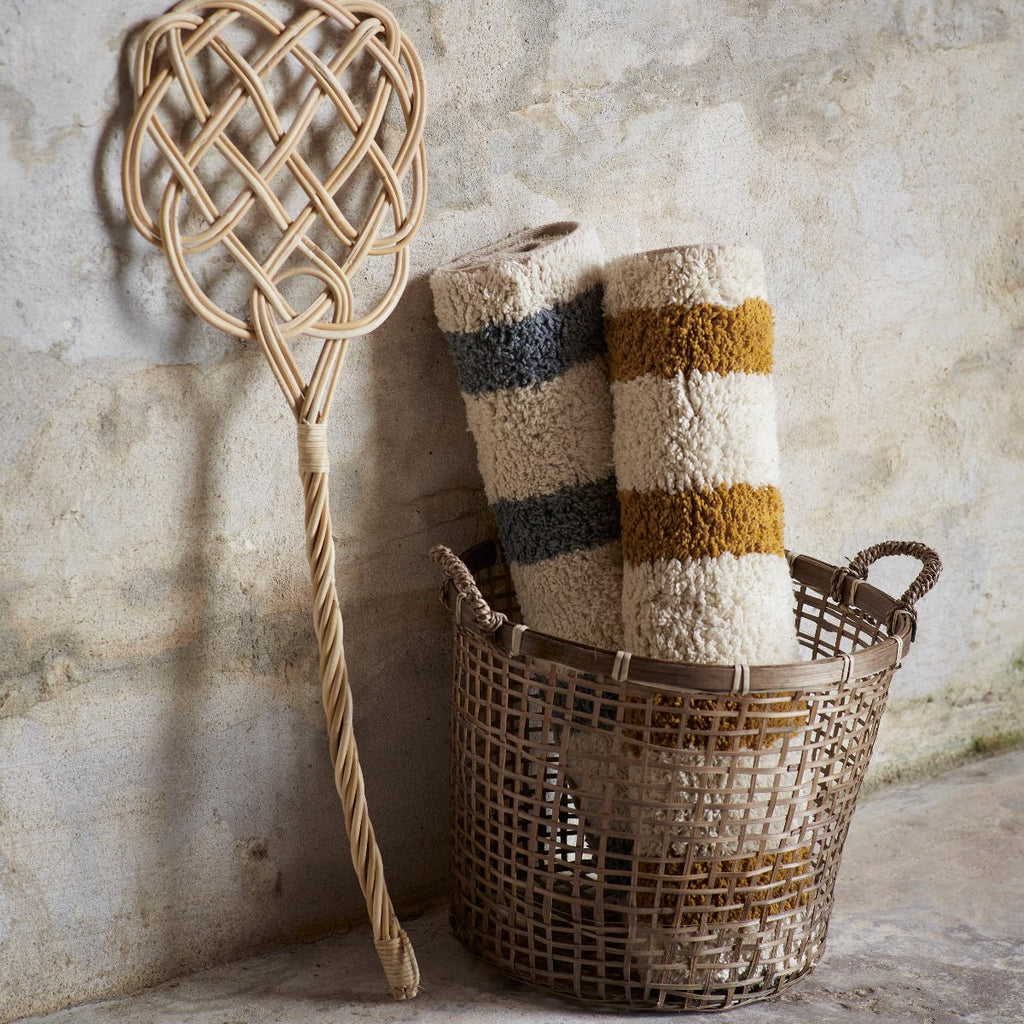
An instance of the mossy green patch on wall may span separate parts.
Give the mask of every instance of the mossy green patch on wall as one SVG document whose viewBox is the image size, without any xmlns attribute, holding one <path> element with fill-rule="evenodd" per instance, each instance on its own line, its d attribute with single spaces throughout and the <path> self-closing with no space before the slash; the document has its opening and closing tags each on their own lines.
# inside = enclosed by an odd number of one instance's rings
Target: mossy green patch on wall
<svg viewBox="0 0 1024 1024">
<path fill-rule="evenodd" d="M 978 735 L 970 742 L 969 753 L 980 756 L 987 756 L 1024 746 L 1024 731 L 1009 731 L 986 735 Z"/>
<path fill-rule="evenodd" d="M 1001 673 L 981 686 L 975 686 L 973 693 L 966 692 L 961 678 L 940 690 L 910 699 L 901 699 L 898 695 L 900 672 L 895 675 L 894 689 L 898 693 L 891 701 L 882 722 L 872 763 L 865 785 L 869 791 L 893 782 L 922 778 L 972 758 L 986 756 L 1024 745 L 1024 659 L 1015 655 Z"/>
</svg>

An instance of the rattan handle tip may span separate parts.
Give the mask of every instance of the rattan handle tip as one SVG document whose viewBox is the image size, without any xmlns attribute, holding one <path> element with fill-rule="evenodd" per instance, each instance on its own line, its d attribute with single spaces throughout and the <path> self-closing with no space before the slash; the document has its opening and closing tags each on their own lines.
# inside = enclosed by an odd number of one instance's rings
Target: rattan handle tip
<svg viewBox="0 0 1024 1024">
<path fill-rule="evenodd" d="M 375 947 L 393 996 L 397 1000 L 413 999 L 418 993 L 420 977 L 419 968 L 412 945 L 404 929 L 399 928 L 399 935 L 394 938 L 375 939 Z"/>
</svg>

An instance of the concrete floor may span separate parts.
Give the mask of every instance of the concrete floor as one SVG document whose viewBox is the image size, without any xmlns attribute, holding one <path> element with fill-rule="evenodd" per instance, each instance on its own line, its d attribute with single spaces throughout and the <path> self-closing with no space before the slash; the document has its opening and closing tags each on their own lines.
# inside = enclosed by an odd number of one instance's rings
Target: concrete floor
<svg viewBox="0 0 1024 1024">
<path fill-rule="evenodd" d="M 827 955 L 814 973 L 775 1000 L 730 1011 L 728 1024 L 857 1024 L 899 1022 L 1014 1024 L 1024 1021 L 1024 750 L 971 763 L 940 779 L 883 792 L 861 803 L 844 854 Z M 465 952 L 449 936 L 444 908 L 405 923 L 418 951 L 423 977 L 421 996 L 405 1004 L 388 1001 L 366 928 L 328 940 L 217 968 L 118 1000 L 82 1006 L 33 1020 L 38 1024 L 318 1024 L 365 1021 L 383 1024 L 557 1024 L 608 1018 L 510 983 Z M 666 1020 L 665 1014 L 633 1014 L 633 1021 Z"/>
</svg>

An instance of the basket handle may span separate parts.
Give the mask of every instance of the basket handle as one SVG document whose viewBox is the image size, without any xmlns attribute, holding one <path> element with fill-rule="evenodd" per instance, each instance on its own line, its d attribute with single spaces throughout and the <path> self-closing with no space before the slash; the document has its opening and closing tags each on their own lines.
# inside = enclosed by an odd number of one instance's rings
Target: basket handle
<svg viewBox="0 0 1024 1024">
<path fill-rule="evenodd" d="M 477 626 L 484 632 L 493 633 L 508 619 L 505 615 L 492 609 L 477 586 L 472 574 L 463 561 L 451 550 L 443 545 L 437 545 L 430 552 L 431 559 L 441 567 L 443 578 L 441 598 L 446 605 L 445 591 L 449 583 L 453 584 L 464 607 L 468 607 Z"/>
<path fill-rule="evenodd" d="M 895 602 L 889 614 L 887 625 L 890 634 L 894 630 L 898 616 L 905 615 L 910 619 L 912 642 L 916 634 L 916 602 L 935 586 L 942 569 L 941 559 L 933 549 L 922 543 L 909 541 L 885 541 L 862 550 L 852 559 L 847 567 L 838 569 L 832 578 L 831 597 L 841 603 L 849 604 L 852 600 L 856 581 L 866 580 L 869 568 L 875 561 L 887 556 L 904 555 L 916 558 L 922 562 L 922 568 L 911 584 Z M 848 584 L 853 584 L 852 591 Z"/>
</svg>

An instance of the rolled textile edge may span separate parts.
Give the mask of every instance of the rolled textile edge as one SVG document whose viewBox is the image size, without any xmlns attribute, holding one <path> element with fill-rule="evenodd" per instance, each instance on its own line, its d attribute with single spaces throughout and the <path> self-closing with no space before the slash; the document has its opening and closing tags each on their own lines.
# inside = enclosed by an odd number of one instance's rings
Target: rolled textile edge
<svg viewBox="0 0 1024 1024">
<path fill-rule="evenodd" d="M 620 541 L 615 541 L 582 550 L 571 551 L 533 564 L 511 564 L 510 569 L 516 593 L 525 595 L 524 618 L 533 629 L 570 641 L 612 650 L 621 646 L 623 633 L 621 603 L 622 555 Z"/>
<path fill-rule="evenodd" d="M 603 253 L 597 234 L 591 226 L 575 221 L 566 221 L 523 230 L 495 243 L 473 251 L 435 270 L 430 279 L 438 325 L 445 334 L 476 332 L 487 326 L 516 323 L 554 306 L 564 304 L 579 294 L 600 286 L 602 279 Z"/>
<path fill-rule="evenodd" d="M 766 281 L 762 254 L 757 248 L 736 244 L 692 244 L 626 255 L 610 262 L 606 267 L 604 298 L 605 315 L 614 315 L 631 308 L 657 309 L 669 305 L 691 306 L 704 303 L 728 307 L 739 306 L 744 300 L 753 298 L 767 301 Z"/>
<path fill-rule="evenodd" d="M 702 664 L 787 664 L 798 660 L 792 609 L 792 585 L 788 573 L 781 570 L 775 555 L 754 553 L 737 556 L 727 552 L 719 556 L 690 560 L 668 559 L 625 566 L 623 589 L 624 624 L 626 632 L 636 639 L 637 646 L 663 659 Z M 710 592 L 718 595 L 713 607 L 703 605 L 703 595 Z M 661 609 L 662 615 L 648 615 L 647 608 Z"/>
</svg>

